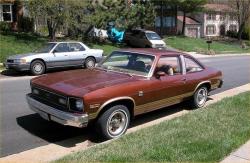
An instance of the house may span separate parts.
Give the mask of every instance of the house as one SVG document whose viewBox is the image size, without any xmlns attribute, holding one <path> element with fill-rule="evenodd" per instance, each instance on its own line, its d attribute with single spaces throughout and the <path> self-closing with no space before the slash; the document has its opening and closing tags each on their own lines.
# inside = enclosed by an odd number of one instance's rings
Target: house
<svg viewBox="0 0 250 163">
<path fill-rule="evenodd" d="M 19 21 L 20 21 L 24 14 L 24 9 L 23 5 L 21 1 L 13 0 L 0 0 L 0 22 L 7 22 L 11 24 L 11 28 L 14 30 L 17 30 Z"/>
<path fill-rule="evenodd" d="M 186 19 L 185 26 L 184 35 L 189 37 L 200 38 L 201 36 L 201 31 L 202 23 L 192 18 L 187 16 Z M 177 32 L 180 33 L 182 32 L 183 20 L 183 16 L 177 16 Z"/>
<path fill-rule="evenodd" d="M 197 37 L 215 37 L 227 35 L 226 34 L 227 31 L 238 31 L 239 27 L 237 20 L 237 18 L 233 11 L 231 7 L 226 4 L 219 4 L 215 3 L 217 4 L 206 4 L 204 7 L 204 11 L 199 13 L 189 14 L 188 13 L 187 20 L 185 30 L 185 35 L 188 36 Z M 178 11 L 178 21 L 182 22 L 183 20 L 183 15 L 182 18 Z M 182 27 L 182 23 L 178 23 L 178 31 L 183 28 Z M 198 34 L 194 34 L 197 33 L 198 31 Z"/>
</svg>

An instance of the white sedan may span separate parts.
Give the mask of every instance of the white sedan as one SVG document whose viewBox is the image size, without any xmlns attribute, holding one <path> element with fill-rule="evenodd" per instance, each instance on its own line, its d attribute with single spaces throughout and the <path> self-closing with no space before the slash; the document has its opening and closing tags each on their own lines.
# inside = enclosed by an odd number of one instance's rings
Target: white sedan
<svg viewBox="0 0 250 163">
<path fill-rule="evenodd" d="M 26 54 L 21 54 L 8 57 L 4 64 L 7 69 L 14 69 L 18 71 L 30 71 L 34 75 L 39 75 L 45 73 L 47 69 L 65 67 L 76 67 L 80 66 L 88 68 L 93 68 L 97 62 L 101 60 L 103 56 L 103 50 L 99 49 L 91 49 L 87 46 L 81 42 L 48 42 L 45 46 L 38 50 L 34 52 Z"/>
</svg>

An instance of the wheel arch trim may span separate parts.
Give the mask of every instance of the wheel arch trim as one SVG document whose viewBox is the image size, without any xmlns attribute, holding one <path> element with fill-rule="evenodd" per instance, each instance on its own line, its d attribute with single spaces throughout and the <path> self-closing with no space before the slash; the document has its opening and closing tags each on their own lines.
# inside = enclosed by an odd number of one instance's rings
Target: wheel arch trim
<svg viewBox="0 0 250 163">
<path fill-rule="evenodd" d="M 111 104 L 118 101 L 123 100 L 129 100 L 134 103 L 133 104 L 134 107 L 130 109 L 132 109 L 133 112 L 136 105 L 135 102 L 135 100 L 134 99 L 128 96 L 120 96 L 122 97 L 118 97 L 112 98 L 103 103 L 96 112 L 89 115 L 89 118 L 92 119 L 96 118 L 103 109 L 110 104 Z"/>
<path fill-rule="evenodd" d="M 205 81 L 203 81 L 198 84 L 195 89 L 193 93 L 197 92 L 196 91 L 201 85 L 205 84 L 209 84 L 211 88 L 212 84 L 211 86 L 211 81 L 207 80 Z"/>
</svg>

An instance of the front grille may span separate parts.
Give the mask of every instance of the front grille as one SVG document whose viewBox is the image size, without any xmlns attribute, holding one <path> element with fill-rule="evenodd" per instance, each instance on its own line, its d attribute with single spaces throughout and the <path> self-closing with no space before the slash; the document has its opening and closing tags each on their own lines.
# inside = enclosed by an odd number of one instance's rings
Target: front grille
<svg viewBox="0 0 250 163">
<path fill-rule="evenodd" d="M 68 111 L 67 102 L 68 102 L 68 98 L 62 95 L 56 94 L 58 93 L 51 92 L 47 90 L 36 87 L 33 86 L 32 89 L 32 95 L 39 101 L 50 106 L 55 108 L 59 110 Z M 59 99 L 62 99 L 66 101 L 66 103 L 65 104 L 59 103 Z"/>
<path fill-rule="evenodd" d="M 157 44 L 154 46 L 158 48 L 159 47 L 163 47 L 163 44 Z"/>
<path fill-rule="evenodd" d="M 12 59 L 7 59 L 7 62 L 10 63 L 14 63 L 14 60 Z"/>
</svg>

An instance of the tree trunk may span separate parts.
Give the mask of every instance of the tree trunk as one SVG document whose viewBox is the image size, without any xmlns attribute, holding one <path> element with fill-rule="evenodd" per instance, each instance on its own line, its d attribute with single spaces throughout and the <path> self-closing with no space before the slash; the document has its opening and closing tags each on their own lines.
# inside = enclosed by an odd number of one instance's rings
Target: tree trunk
<svg viewBox="0 0 250 163">
<path fill-rule="evenodd" d="M 163 0 L 161 0 L 161 10 L 160 23 L 160 34 L 162 37 L 163 33 Z"/>
<path fill-rule="evenodd" d="M 243 31 L 245 26 L 245 22 L 244 22 L 239 26 L 239 30 L 237 36 L 239 41 L 240 39 L 241 41 Z"/>
<path fill-rule="evenodd" d="M 187 12 L 183 11 L 183 18 L 182 31 L 182 35 L 184 36 L 185 35 L 185 31 L 186 19 L 186 13 Z"/>
<path fill-rule="evenodd" d="M 47 24 L 49 35 L 50 41 L 55 41 L 55 38 L 56 28 L 53 24 L 51 20 L 47 20 Z"/>
</svg>

